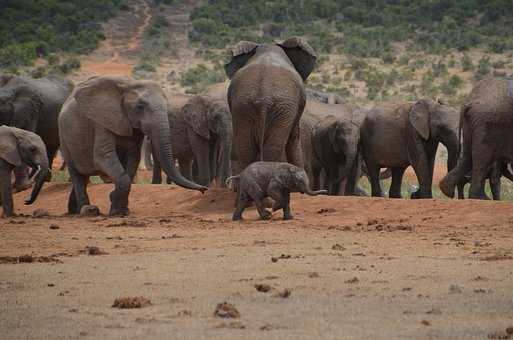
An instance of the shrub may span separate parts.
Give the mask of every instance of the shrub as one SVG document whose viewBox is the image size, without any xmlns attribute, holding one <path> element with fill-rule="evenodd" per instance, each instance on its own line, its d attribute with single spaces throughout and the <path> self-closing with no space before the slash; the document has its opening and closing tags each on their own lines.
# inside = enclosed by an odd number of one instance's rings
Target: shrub
<svg viewBox="0 0 513 340">
<path fill-rule="evenodd" d="M 461 62 L 462 70 L 463 71 L 465 72 L 474 70 L 474 65 L 471 58 L 466 54 L 464 54 L 464 55 Z"/>
</svg>

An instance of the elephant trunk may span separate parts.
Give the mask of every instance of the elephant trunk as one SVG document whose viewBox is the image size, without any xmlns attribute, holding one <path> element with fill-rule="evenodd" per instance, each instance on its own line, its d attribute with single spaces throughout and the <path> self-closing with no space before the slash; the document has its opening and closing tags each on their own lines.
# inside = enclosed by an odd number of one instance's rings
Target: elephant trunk
<svg viewBox="0 0 513 340">
<path fill-rule="evenodd" d="M 50 172 L 49 167 L 50 166 L 46 165 L 41 167 L 35 176 L 36 176 L 35 183 L 32 191 L 30 196 L 25 202 L 26 205 L 29 205 L 35 202 L 43 186 L 43 185 L 47 178 Z"/>
<path fill-rule="evenodd" d="M 168 178 L 178 185 L 185 188 L 203 192 L 207 190 L 207 188 L 191 181 L 182 176 L 175 166 L 170 139 L 169 125 L 168 125 L 167 121 L 156 125 L 152 129 L 150 138 L 153 148 L 153 150 L 157 152 L 157 158 Z"/>
</svg>

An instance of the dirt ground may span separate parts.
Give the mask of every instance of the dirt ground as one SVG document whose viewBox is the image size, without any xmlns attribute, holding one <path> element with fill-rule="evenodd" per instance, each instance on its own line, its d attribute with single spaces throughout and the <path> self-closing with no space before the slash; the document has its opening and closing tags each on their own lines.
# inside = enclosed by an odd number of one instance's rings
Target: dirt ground
<svg viewBox="0 0 513 340">
<path fill-rule="evenodd" d="M 15 196 L 16 212 L 25 216 L 0 220 L 0 331 L 4 339 L 134 339 L 144 337 L 155 339 L 224 339 L 228 338 L 251 339 L 399 339 L 464 339 L 509 338 L 513 321 L 513 255 L 511 202 L 497 202 L 434 200 L 413 201 L 348 197 L 309 197 L 294 194 L 292 203 L 295 221 L 282 221 L 280 212 L 274 213 L 272 221 L 259 221 L 253 208 L 246 212 L 244 221 L 235 223 L 230 220 L 234 198 L 231 192 L 215 189 L 203 194 L 165 185 L 134 185 L 130 198 L 131 216 L 124 218 L 65 216 L 69 184 L 53 183 L 46 186 L 34 206 L 23 206 L 27 191 Z M 89 186 L 90 198 L 106 214 L 111 184 Z M 231 303 L 240 316 L 236 318 L 220 318 L 238 314 L 224 311 L 215 313 L 217 304 Z M 50 216 L 31 217 L 36 209 L 45 209 Z M 112 307 L 116 300 L 116 306 L 140 306 L 144 308 L 122 309 Z"/>
</svg>

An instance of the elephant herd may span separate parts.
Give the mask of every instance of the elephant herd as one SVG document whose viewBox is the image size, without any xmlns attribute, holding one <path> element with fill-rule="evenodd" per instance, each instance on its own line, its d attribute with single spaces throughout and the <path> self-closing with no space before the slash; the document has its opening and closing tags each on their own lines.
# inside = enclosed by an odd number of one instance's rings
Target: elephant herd
<svg viewBox="0 0 513 340">
<path fill-rule="evenodd" d="M 459 112 L 442 101 L 424 98 L 417 101 L 380 103 L 369 109 L 349 107 L 342 98 L 306 89 L 305 83 L 314 68 L 317 57 L 311 46 L 303 38 L 293 37 L 281 43 L 259 44 L 243 40 L 230 49 L 225 71 L 230 81 L 228 88 L 218 85 L 202 95 L 167 95 L 158 83 L 125 77 L 103 76 L 93 77 L 75 86 L 68 80 L 53 76 L 37 79 L 5 74 L 0 76 L 0 126 L 0 154 L 1 197 L 5 216 L 13 215 L 12 190 L 25 190 L 33 177 L 35 184 L 28 204 L 36 199 L 44 181 L 49 179 L 55 153 L 60 148 L 72 182 L 67 213 L 78 214 L 90 203 L 86 188 L 90 176 L 99 175 L 114 183 L 115 188 L 110 194 L 110 215 L 127 215 L 130 188 L 138 169 L 144 144 L 146 165 L 153 165 L 153 184 L 162 182 L 161 169 L 166 173 L 168 181 L 188 189 L 204 191 L 213 183 L 224 188 L 230 176 L 242 173 L 249 165 L 259 161 L 289 163 L 305 171 L 310 187 L 299 192 L 326 189 L 330 195 L 366 194 L 357 183 L 363 174 L 369 178 L 372 196 L 384 196 L 380 181 L 385 176 L 381 169 L 386 168 L 392 179 L 389 197 L 401 198 L 401 182 L 406 168 L 412 166 L 420 185 L 410 198 L 431 198 L 436 151 L 440 143 L 448 149 L 447 174 L 440 182 L 440 190 L 453 198 L 458 187 L 458 197 L 463 198 L 463 186 L 470 181 L 469 198 L 487 199 L 484 188 L 486 179 L 490 180 L 494 200 L 500 198 L 500 177 L 513 178 L 508 165 L 513 158 L 513 78 L 487 78 L 477 83 Z M 275 207 L 283 207 L 287 218 L 291 217 L 287 198 L 281 203 L 275 202 Z M 250 201 L 238 204 L 238 217 Z M 11 172 L 16 179 L 11 186 Z M 271 176 L 269 166 L 265 178 Z"/>
</svg>

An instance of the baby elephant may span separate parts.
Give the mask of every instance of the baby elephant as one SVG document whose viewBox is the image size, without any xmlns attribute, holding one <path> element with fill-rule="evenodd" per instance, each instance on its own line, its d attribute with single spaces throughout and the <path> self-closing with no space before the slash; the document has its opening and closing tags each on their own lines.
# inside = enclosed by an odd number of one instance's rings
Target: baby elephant
<svg viewBox="0 0 513 340">
<path fill-rule="evenodd" d="M 26 200 L 26 204 L 30 204 L 35 201 L 49 172 L 49 163 L 45 145 L 40 137 L 32 132 L 12 127 L 4 126 L 0 126 L 0 170 L 1 198 L 0 203 L 3 207 L 3 216 L 8 217 L 13 216 L 13 201 L 12 194 L 11 175 L 14 168 L 23 165 L 27 165 L 37 171 L 35 183 L 30 198 Z"/>
<path fill-rule="evenodd" d="M 283 219 L 288 220 L 293 218 L 290 209 L 290 192 L 296 192 L 305 193 L 312 196 L 323 194 L 327 194 L 327 190 L 311 191 L 308 178 L 304 170 L 288 163 L 274 162 L 255 162 L 246 167 L 239 175 L 230 177 L 227 181 L 237 181 L 238 193 L 237 206 L 233 216 L 233 220 L 241 220 L 244 209 L 254 202 L 261 218 L 265 220 L 270 219 L 271 213 L 266 210 L 262 202 L 264 198 L 269 197 L 274 199 L 273 212 L 283 208 Z"/>
</svg>

